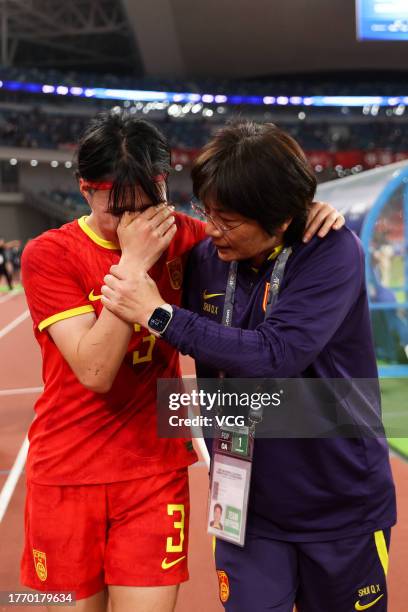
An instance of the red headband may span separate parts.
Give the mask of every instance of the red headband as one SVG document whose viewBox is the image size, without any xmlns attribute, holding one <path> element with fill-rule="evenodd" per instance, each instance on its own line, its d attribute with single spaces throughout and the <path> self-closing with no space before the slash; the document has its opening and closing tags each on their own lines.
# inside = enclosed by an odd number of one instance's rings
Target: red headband
<svg viewBox="0 0 408 612">
<path fill-rule="evenodd" d="M 84 180 L 83 185 L 82 183 L 83 188 L 89 189 L 100 190 L 111 190 L 113 186 L 113 181 L 90 181 Z M 160 174 L 153 177 L 153 182 L 158 183 L 167 180 L 167 175 Z"/>
</svg>

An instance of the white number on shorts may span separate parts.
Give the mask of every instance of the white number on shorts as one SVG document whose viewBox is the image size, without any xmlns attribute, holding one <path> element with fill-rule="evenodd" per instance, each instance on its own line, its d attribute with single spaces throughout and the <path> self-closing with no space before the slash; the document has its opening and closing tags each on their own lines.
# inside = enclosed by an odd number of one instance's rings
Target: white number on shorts
<svg viewBox="0 0 408 612">
<path fill-rule="evenodd" d="M 180 531 L 178 544 L 174 544 L 173 537 L 167 537 L 166 551 L 167 553 L 174 552 L 182 552 L 183 549 L 184 535 L 185 515 L 184 504 L 168 504 L 167 508 L 167 512 L 169 516 L 173 516 L 175 512 L 180 512 L 180 520 L 173 523 L 174 528 Z"/>
</svg>

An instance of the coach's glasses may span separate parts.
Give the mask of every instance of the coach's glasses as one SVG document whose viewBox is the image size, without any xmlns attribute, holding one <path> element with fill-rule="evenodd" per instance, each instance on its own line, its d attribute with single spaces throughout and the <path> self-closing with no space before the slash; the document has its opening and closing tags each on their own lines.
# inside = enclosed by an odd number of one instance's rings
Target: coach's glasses
<svg viewBox="0 0 408 612">
<path fill-rule="evenodd" d="M 212 224 L 219 232 L 224 233 L 231 231 L 239 227 L 245 223 L 245 221 L 232 225 L 218 220 L 213 216 L 206 212 L 205 208 L 202 206 L 200 201 L 194 198 L 190 202 L 191 208 L 196 214 L 200 220 L 207 222 L 211 222 Z"/>
</svg>

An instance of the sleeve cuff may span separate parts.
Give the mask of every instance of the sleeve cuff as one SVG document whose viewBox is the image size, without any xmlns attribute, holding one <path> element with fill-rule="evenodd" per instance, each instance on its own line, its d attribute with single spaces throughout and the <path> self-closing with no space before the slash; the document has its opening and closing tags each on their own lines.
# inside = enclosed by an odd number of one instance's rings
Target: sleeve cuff
<svg viewBox="0 0 408 612">
<path fill-rule="evenodd" d="M 51 325 L 59 321 L 63 320 L 87 313 L 94 312 L 94 307 L 91 305 L 86 305 L 63 311 L 51 316 L 40 322 L 38 326 L 39 331 L 42 331 Z"/>
<path fill-rule="evenodd" d="M 196 314 L 172 304 L 173 312 L 173 316 L 164 333 L 162 337 L 173 346 L 178 348 L 183 339 L 184 334 L 186 325 L 190 322 L 191 318 L 196 316 Z"/>
</svg>

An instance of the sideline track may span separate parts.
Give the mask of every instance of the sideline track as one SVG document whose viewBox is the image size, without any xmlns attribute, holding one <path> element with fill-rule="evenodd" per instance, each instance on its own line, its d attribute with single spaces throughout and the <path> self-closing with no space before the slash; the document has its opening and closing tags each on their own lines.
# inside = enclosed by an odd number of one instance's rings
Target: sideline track
<svg viewBox="0 0 408 612">
<path fill-rule="evenodd" d="M 16 318 L 7 325 L 0 330 L 0 339 L 2 338 L 12 331 L 21 323 L 25 320 L 29 318 L 30 314 L 27 308 L 23 313 Z"/>
</svg>

